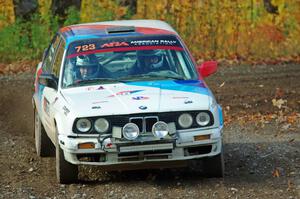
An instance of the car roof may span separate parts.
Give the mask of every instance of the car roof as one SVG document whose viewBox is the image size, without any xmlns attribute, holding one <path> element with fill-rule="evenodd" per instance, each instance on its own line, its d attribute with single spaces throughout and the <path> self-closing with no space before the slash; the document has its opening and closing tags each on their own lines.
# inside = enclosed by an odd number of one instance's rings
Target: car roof
<svg viewBox="0 0 300 199">
<path fill-rule="evenodd" d="M 67 45 L 72 42 L 78 40 L 98 38 L 104 37 L 123 36 L 145 35 L 150 34 L 155 35 L 160 34 L 166 34 L 177 35 L 177 33 L 170 25 L 165 22 L 158 20 L 120 20 L 118 21 L 108 21 L 92 23 L 87 23 L 67 26 L 60 29 L 59 32 L 64 38 L 67 44 Z"/>
</svg>

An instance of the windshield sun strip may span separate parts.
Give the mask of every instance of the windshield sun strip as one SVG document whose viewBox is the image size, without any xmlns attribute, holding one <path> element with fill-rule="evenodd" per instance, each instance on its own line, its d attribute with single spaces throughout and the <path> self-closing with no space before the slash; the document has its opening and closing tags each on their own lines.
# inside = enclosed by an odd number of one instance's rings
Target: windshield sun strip
<svg viewBox="0 0 300 199">
<path fill-rule="evenodd" d="M 126 47 L 112 48 L 102 49 L 94 50 L 83 52 L 72 54 L 67 56 L 67 58 L 71 58 L 82 55 L 94 54 L 96 53 L 113 52 L 122 52 L 126 51 L 143 50 L 168 50 L 183 51 L 183 49 L 182 47 L 174 46 L 140 46 L 136 47 Z"/>
</svg>

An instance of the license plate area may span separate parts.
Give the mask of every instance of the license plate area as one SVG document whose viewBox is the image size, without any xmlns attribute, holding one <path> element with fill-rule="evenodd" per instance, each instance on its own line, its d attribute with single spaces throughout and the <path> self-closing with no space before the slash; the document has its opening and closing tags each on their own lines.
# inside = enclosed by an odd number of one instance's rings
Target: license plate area
<svg viewBox="0 0 300 199">
<path fill-rule="evenodd" d="M 150 151 L 155 151 L 173 149 L 173 143 L 164 143 L 162 144 L 152 144 L 142 145 L 124 146 L 120 146 L 119 151 L 120 153 L 129 152 L 133 152 Z"/>
</svg>

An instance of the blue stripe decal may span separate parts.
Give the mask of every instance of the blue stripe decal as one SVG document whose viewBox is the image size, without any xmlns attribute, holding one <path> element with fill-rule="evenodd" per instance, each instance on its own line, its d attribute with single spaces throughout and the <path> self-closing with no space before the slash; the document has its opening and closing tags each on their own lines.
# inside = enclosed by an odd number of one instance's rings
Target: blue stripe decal
<svg viewBox="0 0 300 199">
<path fill-rule="evenodd" d="M 220 126 L 223 126 L 224 121 L 223 120 L 223 116 L 222 109 L 220 105 L 218 105 L 218 109 L 219 115 Z"/>
<path fill-rule="evenodd" d="M 40 84 L 38 84 L 38 102 L 39 104 L 38 105 L 41 111 L 42 103 L 42 98 L 45 86 Z"/>
<path fill-rule="evenodd" d="M 182 80 L 178 81 L 168 80 L 163 80 L 159 81 L 152 81 L 132 82 L 127 82 L 124 84 L 130 85 L 147 87 L 151 87 L 163 89 L 168 90 L 180 91 L 185 92 L 189 92 L 201 94 L 210 96 L 210 94 L 208 89 L 202 81 L 198 80 Z"/>
<path fill-rule="evenodd" d="M 81 35 L 75 35 L 75 36 L 71 34 L 63 33 L 66 39 L 66 46 L 65 48 L 67 49 L 69 44 L 74 41 L 79 40 L 97 39 L 105 38 L 109 37 L 113 38 L 114 37 L 122 37 L 135 36 L 144 35 L 141 33 L 136 32 L 134 33 L 116 34 L 99 34 Z"/>
</svg>

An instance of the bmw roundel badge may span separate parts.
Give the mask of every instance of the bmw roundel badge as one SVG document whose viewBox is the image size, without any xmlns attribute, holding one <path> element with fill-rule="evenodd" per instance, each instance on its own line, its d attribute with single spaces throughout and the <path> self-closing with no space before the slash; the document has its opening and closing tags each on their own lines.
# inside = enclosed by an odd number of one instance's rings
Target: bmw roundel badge
<svg viewBox="0 0 300 199">
<path fill-rule="evenodd" d="M 144 110 L 148 109 L 147 108 L 146 106 L 139 106 L 139 109 Z"/>
</svg>

